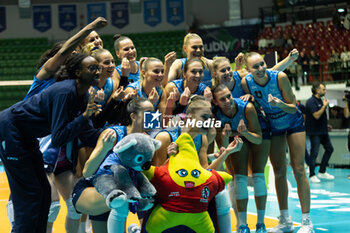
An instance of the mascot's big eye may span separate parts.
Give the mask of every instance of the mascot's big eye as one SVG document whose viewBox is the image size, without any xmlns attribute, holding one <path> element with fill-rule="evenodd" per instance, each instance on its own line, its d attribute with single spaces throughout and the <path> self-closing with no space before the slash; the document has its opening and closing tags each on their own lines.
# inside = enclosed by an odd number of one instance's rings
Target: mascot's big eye
<svg viewBox="0 0 350 233">
<path fill-rule="evenodd" d="M 180 177 L 184 177 L 188 175 L 188 174 L 187 170 L 183 169 L 181 169 L 177 171 L 177 173 Z"/>
<path fill-rule="evenodd" d="M 144 158 L 145 157 L 141 154 L 139 154 L 135 156 L 134 160 L 136 163 L 140 163 L 143 162 Z"/>
<path fill-rule="evenodd" d="M 191 175 L 196 178 L 198 178 L 200 174 L 200 171 L 196 169 L 191 171 Z"/>
</svg>

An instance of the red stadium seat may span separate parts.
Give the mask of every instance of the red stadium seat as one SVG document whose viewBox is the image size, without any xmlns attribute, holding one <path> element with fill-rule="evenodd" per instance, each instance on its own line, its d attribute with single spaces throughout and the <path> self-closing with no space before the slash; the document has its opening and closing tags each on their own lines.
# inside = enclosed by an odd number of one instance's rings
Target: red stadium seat
<svg viewBox="0 0 350 233">
<path fill-rule="evenodd" d="M 306 23 L 305 27 L 311 29 L 315 28 L 314 27 L 314 25 L 311 21 L 310 23 Z"/>
<path fill-rule="evenodd" d="M 319 21 L 316 23 L 316 27 L 319 28 L 324 28 L 324 22 L 323 21 Z"/>
<path fill-rule="evenodd" d="M 275 32 L 283 32 L 283 27 L 281 26 L 276 26 L 275 28 Z"/>
</svg>

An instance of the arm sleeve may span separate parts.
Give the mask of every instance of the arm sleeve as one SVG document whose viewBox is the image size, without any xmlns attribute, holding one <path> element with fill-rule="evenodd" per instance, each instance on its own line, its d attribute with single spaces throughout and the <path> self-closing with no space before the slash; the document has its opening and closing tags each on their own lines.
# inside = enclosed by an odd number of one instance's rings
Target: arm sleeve
<svg viewBox="0 0 350 233">
<path fill-rule="evenodd" d="M 71 117 L 73 113 L 74 115 L 74 111 L 71 107 L 74 101 L 74 97 L 69 94 L 60 94 L 56 95 L 52 103 L 51 122 L 51 135 L 52 145 L 55 147 L 60 147 L 77 137 L 81 131 L 88 122 L 88 120 L 81 114 L 75 118 Z"/>
<path fill-rule="evenodd" d="M 188 105 L 182 105 L 178 102 L 176 102 L 176 104 L 175 108 L 173 112 L 174 115 L 179 114 L 184 112 L 187 106 Z"/>
<path fill-rule="evenodd" d="M 80 132 L 79 136 L 78 136 L 84 146 L 91 147 L 95 147 L 98 139 L 100 135 L 103 131 L 105 129 L 100 128 L 98 129 L 94 128 L 91 120 L 88 120 L 88 121 Z"/>
<path fill-rule="evenodd" d="M 113 109 L 121 102 L 116 100 L 115 100 L 112 98 L 104 107 L 100 113 L 92 118 L 93 124 L 96 128 L 100 128 L 104 127 L 105 123 L 110 120 L 111 116 L 109 116 L 113 113 Z M 109 123 L 111 123 L 110 121 Z"/>
<path fill-rule="evenodd" d="M 121 75 L 120 80 L 119 86 L 123 86 L 125 90 L 125 87 L 129 84 L 128 77 L 126 76 L 122 76 Z"/>
</svg>

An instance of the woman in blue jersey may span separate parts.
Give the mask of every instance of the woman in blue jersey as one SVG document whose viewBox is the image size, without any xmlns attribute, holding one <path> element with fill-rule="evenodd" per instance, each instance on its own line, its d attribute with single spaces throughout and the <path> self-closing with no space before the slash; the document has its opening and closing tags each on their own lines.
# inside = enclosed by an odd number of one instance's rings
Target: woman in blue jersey
<svg viewBox="0 0 350 233">
<path fill-rule="evenodd" d="M 140 98 L 141 97 L 148 98 L 153 104 L 155 109 L 159 109 L 161 113 L 164 113 L 166 107 L 167 101 L 166 95 L 164 92 L 164 87 L 163 89 L 162 84 L 164 77 L 164 67 L 162 62 L 157 58 L 143 58 L 140 62 L 140 80 L 132 83 L 127 86 L 125 90 L 125 94 L 136 92 Z"/>
<path fill-rule="evenodd" d="M 45 174 L 42 157 L 37 139 L 51 134 L 51 141 L 53 146 L 58 148 L 77 137 L 87 145 L 94 146 L 101 131 L 93 129 L 89 118 L 94 112 L 99 110 L 99 106 L 93 102 L 94 96 L 92 90 L 88 99 L 88 89 L 99 81 L 99 69 L 98 62 L 92 57 L 80 54 L 75 54 L 68 59 L 65 67 L 58 74 L 56 81 L 61 81 L 54 84 L 42 92 L 12 106 L 0 113 L 0 138 L 1 144 L 0 155 L 5 167 L 10 187 L 14 209 L 14 232 L 46 232 L 46 228 L 51 199 L 50 186 Z"/>
<path fill-rule="evenodd" d="M 241 79 L 240 75 L 238 71 L 232 71 L 231 64 L 230 66 L 230 61 L 225 57 L 215 57 L 213 60 L 213 80 L 212 78 L 213 87 L 222 84 L 226 85 L 227 87 L 231 92 L 233 98 L 239 98 L 245 95 L 246 95 L 241 85 Z"/>
<path fill-rule="evenodd" d="M 77 47 L 78 45 L 82 43 L 85 39 L 92 31 L 103 27 L 107 25 L 107 21 L 101 17 L 99 17 L 86 26 L 76 34 L 69 39 L 65 42 L 59 42 L 55 44 L 51 50 L 43 54 L 38 64 L 37 63 L 38 72 L 35 74 L 34 79 L 29 91 L 24 99 L 26 99 L 40 92 L 44 89 L 51 85 L 55 82 L 54 75 L 56 72 L 64 63 L 71 54 Z"/>
<path fill-rule="evenodd" d="M 94 30 L 90 32 L 80 44 L 77 49 L 77 52 L 82 53 L 88 54 L 90 55 L 93 50 L 103 48 L 103 42 L 98 33 Z"/>
<path fill-rule="evenodd" d="M 245 100 L 249 100 L 250 94 L 246 94 L 243 89 L 241 83 L 241 79 L 249 73 L 243 66 L 244 62 L 244 53 L 239 53 L 235 59 L 235 71 L 232 71 L 231 65 L 229 60 L 225 57 L 214 57 L 212 65 L 213 69 L 212 75 L 213 77 L 212 82 L 213 86 L 220 84 L 225 84 L 231 92 L 233 98 L 238 98 L 242 97 L 244 101 Z M 298 58 L 298 50 L 294 49 L 290 51 L 288 56 L 273 67 L 272 66 L 272 70 L 278 70 L 282 71 Z"/>
<path fill-rule="evenodd" d="M 139 80 L 140 76 L 139 67 L 139 62 L 135 59 L 137 59 L 137 51 L 132 41 L 129 37 L 120 35 L 121 34 L 117 34 L 113 36 L 114 42 L 114 46 L 115 52 L 117 56 L 121 61 L 120 65 L 116 66 L 117 73 L 115 73 L 115 77 L 118 78 L 124 87 L 129 83 L 135 82 Z"/>
<path fill-rule="evenodd" d="M 189 100 L 190 96 L 195 94 L 198 95 L 202 95 L 206 97 L 211 101 L 212 95 L 209 87 L 201 83 L 204 75 L 204 66 L 202 60 L 196 58 L 192 58 L 187 60 L 184 66 L 183 73 L 183 79 L 179 79 L 170 82 L 166 85 L 165 90 L 168 98 L 171 93 L 176 93 L 179 98 L 173 105 L 170 109 L 174 110 L 175 114 L 184 112 Z"/>
<path fill-rule="evenodd" d="M 114 45 L 115 50 L 117 57 L 121 60 L 121 64 L 116 67 L 117 73 L 114 74 L 114 77 L 120 81 L 120 86 L 127 86 L 127 84 L 136 82 L 140 80 L 140 72 L 139 61 L 136 61 L 137 55 L 137 51 L 132 41 L 129 37 L 120 35 L 121 34 L 117 34 L 112 38 L 115 40 Z M 170 52 L 164 57 L 165 63 L 165 78 L 162 83 L 164 87 L 168 83 L 167 75 L 171 66 L 173 62 L 176 58 L 176 52 Z"/>
<path fill-rule="evenodd" d="M 99 63 L 101 67 L 100 80 L 98 86 L 93 86 L 97 92 L 97 94 L 101 93 L 101 97 L 97 101 L 102 107 L 102 111 L 95 114 L 92 119 L 93 123 L 96 128 L 100 128 L 104 127 L 106 123 L 110 124 L 114 123 L 114 119 L 111 115 L 114 109 L 116 108 L 120 109 L 122 106 L 118 107 L 125 95 L 124 91 L 122 86 L 116 89 L 115 81 L 112 77 L 115 70 L 115 64 L 114 59 L 112 55 L 108 50 L 104 49 L 97 49 L 92 51 L 92 55 Z"/>
<path fill-rule="evenodd" d="M 265 113 L 272 132 L 270 151 L 270 160 L 274 168 L 276 190 L 281 214 L 278 225 L 270 231 L 273 232 L 288 232 L 294 229 L 293 224 L 288 213 L 288 191 L 286 175 L 286 161 L 285 150 L 287 141 L 289 146 L 291 163 L 294 175 L 297 183 L 298 193 L 302 211 L 302 225 L 298 232 L 314 232 L 310 217 L 310 190 L 309 183 L 305 174 L 304 164 L 305 142 L 305 129 L 303 123 L 303 117 L 300 111 L 296 109 L 295 101 L 295 97 L 293 93 L 287 76 L 282 72 L 270 70 L 266 69 L 266 64 L 260 54 L 253 52 L 245 55 L 246 68 L 250 73 L 242 81 L 242 85 L 246 93 L 254 95 L 255 102 L 259 104 Z"/>
<path fill-rule="evenodd" d="M 94 87 L 97 93 L 99 92 L 97 91 L 103 91 L 103 98 L 101 98 L 98 102 L 102 107 L 103 108 L 111 97 L 115 90 L 114 91 L 113 79 L 111 78 L 115 70 L 115 64 L 114 59 L 112 55 L 108 50 L 104 49 L 99 49 L 92 51 L 91 56 L 95 58 L 99 63 L 100 67 L 101 65 L 100 81 L 98 85 Z"/>
<path fill-rule="evenodd" d="M 212 70 L 212 60 L 208 59 L 204 57 L 204 47 L 203 42 L 201 38 L 198 34 L 192 33 L 188 33 L 184 38 L 183 46 L 183 50 L 187 58 L 176 59 L 172 66 L 170 68 L 169 73 L 169 77 L 168 82 L 173 81 L 177 79 L 181 79 L 182 72 L 184 68 L 185 64 L 188 59 L 195 58 L 202 60 L 204 69 L 203 70 L 204 73 L 202 83 L 207 86 L 211 87 L 212 83 L 211 68 Z"/>
<path fill-rule="evenodd" d="M 150 101 L 144 98 L 137 98 L 130 100 L 126 103 L 126 108 L 121 113 L 123 121 L 121 126 L 110 126 L 109 128 L 115 130 L 115 135 L 108 133 L 108 130 L 104 130 L 101 134 L 99 138 L 96 146 L 85 165 L 83 172 L 84 178 L 79 181 L 75 187 L 73 193 L 73 202 L 76 210 L 85 214 L 89 214 L 92 224 L 94 232 L 107 232 L 107 221 L 110 209 L 109 209 L 103 196 L 99 194 L 93 186 L 91 177 L 97 170 L 114 145 L 125 136 L 132 133 L 136 133 L 144 132 L 143 125 L 143 111 L 154 111 L 154 107 Z"/>
<path fill-rule="evenodd" d="M 218 131 L 219 142 L 218 146 L 226 147 L 233 139 L 237 134 L 245 139 L 241 150 L 233 154 L 225 160 L 227 169 L 234 177 L 234 183 L 229 184 L 234 186 L 234 193 L 231 193 L 231 199 L 237 203 L 237 208 L 238 212 L 236 218 L 238 219 L 237 226 L 237 232 L 250 232 L 247 223 L 247 215 L 248 193 L 247 186 L 249 154 L 251 148 L 262 143 L 262 134 L 256 111 L 253 104 L 242 100 L 238 98 L 233 98 L 231 92 L 224 84 L 220 84 L 212 89 L 214 98 L 213 101 L 215 105 L 214 113 L 217 119 L 221 121 L 222 125 L 222 129 Z M 265 210 L 267 190 L 265 184 L 264 173 L 264 169 L 267 161 L 268 153 L 252 153 L 252 165 L 254 185 L 255 196 L 258 212 L 258 218 L 256 232 L 261 233 L 266 232 L 264 221 L 264 214 L 260 212 Z"/>
</svg>

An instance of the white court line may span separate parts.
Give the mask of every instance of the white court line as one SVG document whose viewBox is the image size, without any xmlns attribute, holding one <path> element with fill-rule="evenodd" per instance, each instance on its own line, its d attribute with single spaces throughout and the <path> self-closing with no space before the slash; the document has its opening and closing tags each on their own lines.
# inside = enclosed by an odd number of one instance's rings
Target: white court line
<svg viewBox="0 0 350 233">
<path fill-rule="evenodd" d="M 14 81 L 0 81 L 0 86 L 11 86 L 26 85 L 31 85 L 33 81 L 34 80 L 18 80 Z"/>
</svg>

